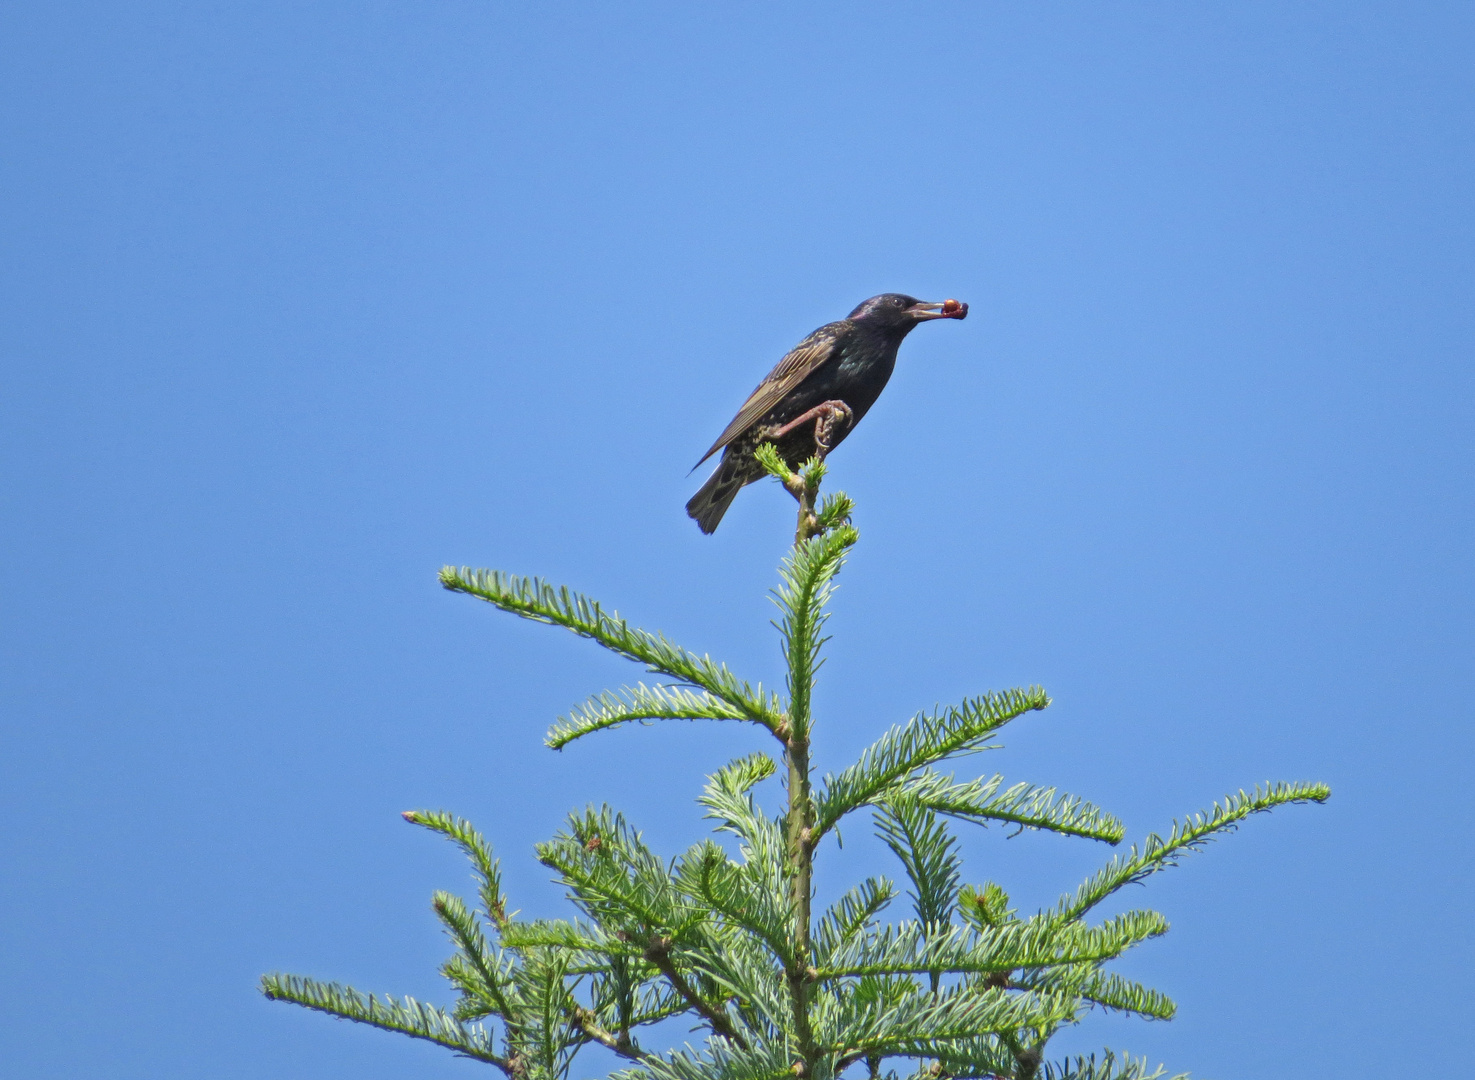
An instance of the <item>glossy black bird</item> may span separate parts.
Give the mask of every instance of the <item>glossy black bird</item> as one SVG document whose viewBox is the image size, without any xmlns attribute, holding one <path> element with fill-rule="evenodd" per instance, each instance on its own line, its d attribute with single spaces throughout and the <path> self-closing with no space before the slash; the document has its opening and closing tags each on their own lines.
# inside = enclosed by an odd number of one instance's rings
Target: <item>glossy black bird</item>
<svg viewBox="0 0 1475 1080">
<path fill-rule="evenodd" d="M 878 398 L 891 375 L 902 339 L 920 322 L 943 318 L 964 319 L 969 307 L 953 299 L 941 303 L 923 302 L 902 294 L 889 293 L 876 296 L 857 306 L 846 319 L 818 328 L 783 358 L 756 388 L 698 465 L 722 448 L 723 454 L 718 468 L 685 507 L 689 516 L 696 520 L 703 533 L 713 533 L 740 488 L 766 475 L 753 452 L 763 441 L 772 441 L 792 469 L 817 453 L 822 457 L 847 436 Z"/>
</svg>

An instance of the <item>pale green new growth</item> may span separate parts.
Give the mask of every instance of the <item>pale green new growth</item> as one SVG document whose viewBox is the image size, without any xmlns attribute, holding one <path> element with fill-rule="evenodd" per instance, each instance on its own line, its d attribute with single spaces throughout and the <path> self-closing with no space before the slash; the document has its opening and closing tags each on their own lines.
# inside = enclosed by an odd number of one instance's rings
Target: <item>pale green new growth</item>
<svg viewBox="0 0 1475 1080">
<path fill-rule="evenodd" d="M 431 907 L 455 950 L 441 971 L 459 995 L 450 1011 L 294 976 L 270 975 L 261 980 L 266 996 L 430 1042 L 499 1068 L 510 1080 L 566 1080 L 578 1051 L 595 1043 L 624 1061 L 616 1080 L 1070 1080 L 1160 1080 L 1164 1071 L 1115 1053 L 1048 1061 L 1050 1038 L 1094 1008 L 1168 1021 L 1176 1010 L 1170 998 L 1107 969 L 1112 960 L 1169 929 L 1161 914 L 1135 909 L 1089 925 L 1086 916 L 1120 889 L 1165 869 L 1256 813 L 1289 803 L 1325 801 L 1330 791 L 1321 784 L 1275 784 L 1236 794 L 1119 855 L 1054 907 L 1021 917 L 999 884 L 967 885 L 955 824 L 1003 825 L 1013 834 L 1036 829 L 1118 845 L 1126 833 L 1120 820 L 1080 797 L 991 775 L 960 778 L 937 767 L 986 750 L 1007 723 L 1050 704 L 1039 687 L 990 693 L 916 716 L 882 734 L 857 760 L 814 787 L 810 758 L 815 722 L 813 693 L 835 579 L 858 536 L 846 496 L 817 497 L 826 467 L 816 458 L 793 473 L 767 443 L 756 456 L 800 503 L 795 546 L 782 564 L 774 596 L 786 673 L 784 695 L 774 694 L 566 589 L 493 571 L 442 570 L 441 584 L 527 619 L 562 626 L 670 681 L 593 695 L 550 727 L 546 743 L 557 750 L 582 737 L 633 722 L 718 720 L 757 723 L 778 743 L 777 755 L 750 752 L 711 773 L 699 802 L 718 835 L 673 856 L 656 854 L 632 825 L 609 807 L 586 807 L 536 853 L 564 885 L 574 918 L 524 920 L 509 912 L 492 849 L 468 822 L 442 812 L 414 811 L 405 819 L 451 839 L 471 860 L 479 905 L 436 891 Z M 868 807 L 908 886 L 910 917 L 883 922 L 899 893 L 885 877 L 864 879 L 816 914 L 813 875 L 822 840 L 854 811 Z M 699 1033 L 698 1044 L 655 1049 L 651 1026 L 676 1017 Z M 776 815 L 765 810 L 758 794 L 781 775 L 786 803 Z"/>
<path fill-rule="evenodd" d="M 754 453 L 755 458 L 771 476 L 786 484 L 794 480 L 794 475 L 780 455 L 778 450 L 772 443 L 764 442 L 759 445 Z"/>
</svg>

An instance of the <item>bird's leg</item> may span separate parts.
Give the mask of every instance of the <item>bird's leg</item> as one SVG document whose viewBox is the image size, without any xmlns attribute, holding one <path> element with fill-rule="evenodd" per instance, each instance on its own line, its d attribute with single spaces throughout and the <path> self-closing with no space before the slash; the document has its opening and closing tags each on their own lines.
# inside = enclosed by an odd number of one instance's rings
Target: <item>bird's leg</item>
<svg viewBox="0 0 1475 1080">
<path fill-rule="evenodd" d="M 785 425 L 765 430 L 762 438 L 770 443 L 809 422 L 814 421 L 815 458 L 821 463 L 834 446 L 833 435 L 853 423 L 854 411 L 842 400 L 830 400 L 813 407 Z M 800 545 L 820 530 L 815 511 L 819 477 L 805 468 L 781 478 L 786 488 L 799 504 L 799 520 L 795 542 Z"/>
<path fill-rule="evenodd" d="M 849 406 L 842 401 L 825 402 L 821 407 L 824 411 L 817 417 L 814 436 L 818 456 L 823 460 L 833 447 L 831 436 L 849 427 L 853 420 L 853 413 Z"/>
<path fill-rule="evenodd" d="M 776 439 L 813 420 L 815 424 L 814 436 L 817 456 L 823 460 L 834 445 L 830 441 L 838 422 L 848 427 L 853 418 L 853 412 L 845 402 L 838 400 L 830 400 L 813 407 L 783 426 L 766 433 L 766 438 L 770 440 Z"/>
</svg>

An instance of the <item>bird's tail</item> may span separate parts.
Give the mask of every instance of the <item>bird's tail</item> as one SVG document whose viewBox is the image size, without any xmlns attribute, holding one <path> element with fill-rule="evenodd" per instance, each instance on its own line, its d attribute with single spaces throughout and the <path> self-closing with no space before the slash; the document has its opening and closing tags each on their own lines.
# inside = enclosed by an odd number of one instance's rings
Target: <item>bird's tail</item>
<svg viewBox="0 0 1475 1080">
<path fill-rule="evenodd" d="M 695 520 L 704 534 L 710 534 L 714 532 L 731 503 L 743 486 L 755 479 L 748 462 L 736 457 L 725 456 L 713 474 L 686 505 L 687 514 Z"/>
</svg>

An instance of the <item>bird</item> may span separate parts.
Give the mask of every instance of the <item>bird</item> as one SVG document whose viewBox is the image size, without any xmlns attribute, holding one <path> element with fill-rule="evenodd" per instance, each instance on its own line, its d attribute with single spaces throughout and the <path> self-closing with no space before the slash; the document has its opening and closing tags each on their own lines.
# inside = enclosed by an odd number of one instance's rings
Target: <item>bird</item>
<svg viewBox="0 0 1475 1080">
<path fill-rule="evenodd" d="M 723 450 L 717 469 L 685 507 L 704 534 L 712 534 L 740 489 L 767 474 L 753 453 L 765 441 L 772 442 L 792 470 L 816 454 L 823 458 L 850 433 L 878 398 L 890 378 L 902 340 L 918 323 L 938 319 L 964 319 L 969 306 L 956 300 L 925 302 L 901 293 L 883 293 L 861 303 L 846 318 L 818 328 L 795 347 L 763 379 L 697 465 Z"/>
</svg>

